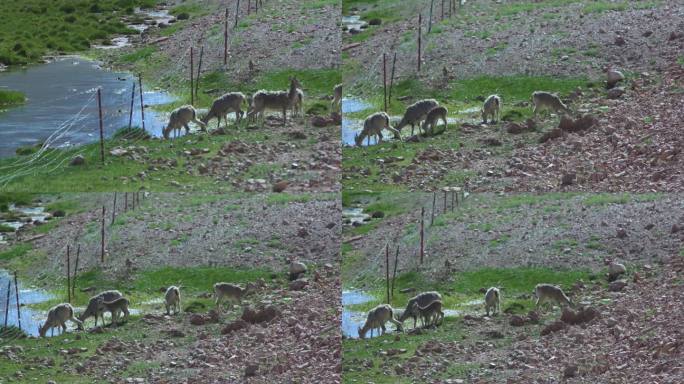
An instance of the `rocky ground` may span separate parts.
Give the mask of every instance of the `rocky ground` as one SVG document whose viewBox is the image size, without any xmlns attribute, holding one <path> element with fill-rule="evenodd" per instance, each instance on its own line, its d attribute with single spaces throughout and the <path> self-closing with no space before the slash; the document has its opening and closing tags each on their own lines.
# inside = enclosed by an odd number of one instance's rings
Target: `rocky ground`
<svg viewBox="0 0 684 384">
<path fill-rule="evenodd" d="M 441 81 L 444 66 L 453 77 L 462 78 L 485 75 L 495 76 L 520 74 L 562 76 L 599 75 L 607 64 L 637 73 L 645 71 L 663 71 L 670 65 L 669 58 L 681 52 L 682 46 L 683 11 L 676 0 L 668 0 L 635 7 L 636 3 L 622 2 L 625 8 L 619 11 L 587 12 L 585 6 L 598 5 L 590 1 L 573 1 L 560 5 L 552 1 L 538 1 L 533 4 L 525 1 L 492 2 L 485 0 L 471 0 L 460 9 L 451 20 L 433 27 L 438 31 L 423 36 L 423 62 L 420 79 L 429 83 Z M 414 75 L 416 67 L 414 38 L 418 14 L 422 12 L 425 30 L 430 2 L 414 1 L 395 6 L 391 16 L 398 16 L 401 20 L 372 27 L 372 35 L 359 45 L 347 48 L 350 60 L 368 64 L 379 62 L 377 52 L 397 52 L 396 74 L 399 79 Z M 344 79 L 351 87 L 360 82 L 370 84 L 382 84 L 380 71 L 368 72 L 352 72 Z M 374 6 L 362 4 L 350 9 L 358 13 L 375 10 Z M 441 8 L 436 6 L 435 19 L 439 19 Z M 609 6 L 617 2 L 600 2 Z M 345 42 L 351 35 L 344 33 Z"/>
<path fill-rule="evenodd" d="M 147 335 L 147 340 L 120 340 L 113 338 L 99 346 L 95 355 L 83 362 L 69 361 L 63 369 L 95 377 L 119 377 L 111 382 L 135 382 L 136 378 L 121 377 L 121 373 L 133 365 L 142 363 L 155 368 L 147 370 L 143 378 L 144 382 L 163 383 L 184 383 L 191 382 L 214 383 L 238 382 L 253 383 L 270 383 L 277 377 L 277 382 L 322 383 L 340 383 L 340 318 L 339 297 L 340 287 L 339 274 L 331 267 L 328 275 L 315 279 L 303 292 L 267 286 L 260 289 L 261 311 L 267 314 L 260 318 L 251 316 L 246 312 L 237 320 L 216 322 L 208 315 L 183 314 L 178 317 L 145 315 L 137 326 Z"/>
<path fill-rule="evenodd" d="M 394 151 L 390 157 L 374 156 L 368 161 L 384 160 L 378 182 L 412 190 L 434 190 L 447 185 L 464 185 L 471 191 L 550 191 L 555 190 L 602 191 L 678 191 L 683 187 L 680 131 L 682 127 L 681 105 L 684 71 L 680 57 L 684 37 L 674 26 L 682 24 L 681 7 L 670 1 L 665 1 L 652 8 L 582 14 L 579 9 L 585 2 L 575 2 L 562 7 L 540 4 L 538 9 L 490 20 L 490 16 L 517 3 L 496 4 L 475 1 L 464 7 L 462 18 L 468 27 L 457 28 L 449 24 L 439 26 L 441 32 L 426 37 L 425 46 L 446 47 L 450 49 L 427 49 L 425 55 L 426 68 L 419 77 L 420 82 L 432 84 L 437 90 L 443 64 L 455 79 L 484 75 L 581 76 L 604 79 L 603 69 L 609 64 L 629 74 L 628 80 L 609 92 L 584 87 L 566 98 L 577 119 L 584 117 L 592 123 L 560 126 L 557 119 L 542 118 L 534 122 L 503 123 L 493 126 L 479 125 L 477 118 L 459 125 L 461 130 L 446 133 L 435 139 L 434 144 L 415 149 L 415 156 Z M 406 45 L 401 38 L 413 22 L 406 20 L 379 26 L 371 36 L 357 47 L 349 49 L 350 61 L 373 62 L 372 54 L 386 47 L 397 47 L 400 54 Z M 364 177 L 366 170 L 357 166 L 344 166 L 344 179 Z M 376 73 L 364 72 L 355 77 L 353 72 L 347 80 L 350 84 L 376 84 L 365 77 Z M 409 60 L 398 60 L 398 72 L 408 76 L 413 73 Z M 529 102 L 520 102 L 516 107 L 530 107 Z M 492 35 L 484 39 L 477 37 L 485 32 Z M 493 53 L 488 48 L 503 46 Z"/>
<path fill-rule="evenodd" d="M 339 66 L 339 48 L 341 44 L 341 35 L 338 29 L 340 10 L 338 2 L 297 0 L 277 1 L 269 0 L 263 1 L 263 8 L 255 15 L 252 3 L 251 16 L 247 16 L 248 1 L 240 1 L 240 19 L 249 20 L 239 25 L 239 38 L 235 37 L 236 32 L 230 27 L 229 34 L 229 54 L 227 67 L 223 67 L 223 29 L 226 7 L 229 12 L 229 26 L 233 27 L 235 14 L 235 1 L 221 0 L 210 0 L 203 6 L 213 11 L 209 14 L 192 19 L 187 27 L 162 40 L 152 32 L 142 41 L 146 44 L 155 44 L 175 63 L 186 54 L 188 42 L 203 42 L 207 54 L 204 58 L 203 67 L 207 72 L 221 68 L 224 68 L 240 80 L 246 80 L 262 71 L 266 72 L 278 69 L 291 68 L 303 70 L 308 69 L 333 68 Z M 186 73 L 189 69 L 189 62 L 184 60 L 179 71 Z M 251 72 L 248 64 L 251 60 L 256 65 Z"/>
<path fill-rule="evenodd" d="M 492 317 L 478 316 L 466 316 L 455 326 L 466 335 L 459 341 L 443 341 L 436 338 L 420 344 L 413 355 L 406 355 L 389 340 L 378 354 L 382 356 L 381 367 L 390 375 L 397 375 L 398 379 L 434 383 L 642 383 L 679 383 L 684 377 L 682 334 L 679 324 L 682 320 L 682 275 L 684 268 L 681 255 L 671 255 L 664 259 L 662 265 L 655 268 L 648 266 L 628 277 L 620 287 L 606 287 L 599 283 L 586 286 L 582 284 L 576 285 L 571 294 L 582 299 L 582 304 L 576 313 L 586 314 L 578 318 L 568 313 L 561 316 L 559 309 L 531 312 L 526 316 L 504 314 Z M 462 378 L 434 379 L 440 376 L 450 376 L 447 371 L 455 366 L 461 367 L 454 376 Z M 395 341 L 416 336 L 412 335 L 396 336 Z M 364 365 L 363 360 L 351 365 Z"/>
<path fill-rule="evenodd" d="M 340 203 L 331 195 L 246 195 L 242 196 L 230 195 L 151 193 L 144 199 L 140 197 L 141 205 L 132 210 L 132 194 L 127 195 L 129 211 L 124 211 L 124 194 L 117 195 L 117 218 L 112 226 L 111 217 L 114 194 L 65 195 L 62 199 L 81 199 L 83 211 L 69 215 L 43 236 L 32 240 L 33 247 L 46 256 L 34 270 L 36 274 L 62 273 L 67 244 L 80 244 L 82 254 L 90 256 L 80 260 L 82 271 L 99 265 L 101 204 L 106 206 L 106 272 L 118 276 L 127 276 L 131 271 L 148 269 L 160 266 L 185 267 L 202 265 L 283 270 L 287 258 L 300 259 L 308 263 L 336 265 L 339 261 L 338 239 L 340 231 Z M 34 235 L 29 224 L 18 232 L 14 243 L 32 239 Z M 48 201 L 54 202 L 54 196 L 47 196 Z"/>
<path fill-rule="evenodd" d="M 432 194 L 412 194 L 405 196 L 398 193 L 393 197 L 386 196 L 381 199 L 386 203 L 403 207 L 401 212 L 382 219 L 370 219 L 374 229 L 359 237 L 351 233 L 344 235 L 351 251 L 363 255 L 356 264 L 350 265 L 350 276 L 384 273 L 384 247 L 387 242 L 401 246 L 399 273 L 414 270 L 419 250 L 419 231 L 420 207 L 424 207 L 426 212 L 425 237 L 425 262 L 420 269 L 428 276 L 452 276 L 454 272 L 486 267 L 503 268 L 515 266 L 542 266 L 561 269 L 589 268 L 598 270 L 603 267 L 605 259 L 610 258 L 636 265 L 661 261 L 680 250 L 684 245 L 684 201 L 680 195 L 577 195 L 533 195 L 520 199 L 515 196 L 496 196 L 489 194 L 472 194 L 451 214 L 451 197 L 447 199 L 447 213 L 443 214 L 443 199 L 441 194 L 437 194 L 435 225 L 430 226 Z"/>
</svg>

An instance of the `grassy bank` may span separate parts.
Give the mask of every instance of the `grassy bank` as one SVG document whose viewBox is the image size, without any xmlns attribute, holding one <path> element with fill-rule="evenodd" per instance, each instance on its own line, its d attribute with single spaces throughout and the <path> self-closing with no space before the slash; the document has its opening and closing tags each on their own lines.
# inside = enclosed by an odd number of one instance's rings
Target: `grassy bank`
<svg viewBox="0 0 684 384">
<path fill-rule="evenodd" d="M 0 89 L 0 109 L 4 108 L 11 107 L 23 104 L 26 100 L 25 96 L 22 92 L 10 90 L 6 90 Z"/>
<path fill-rule="evenodd" d="M 3 2 L 3 11 L 4 21 L 0 27 L 0 63 L 8 64 L 23 64 L 37 62 L 46 54 L 61 54 L 85 51 L 94 43 L 105 42 L 114 34 L 133 34 L 138 32 L 128 28 L 120 19 L 125 15 L 132 15 L 136 7 L 153 7 L 157 0 L 111 0 L 83 1 L 77 4 L 69 0 L 8 0 Z"/>
</svg>

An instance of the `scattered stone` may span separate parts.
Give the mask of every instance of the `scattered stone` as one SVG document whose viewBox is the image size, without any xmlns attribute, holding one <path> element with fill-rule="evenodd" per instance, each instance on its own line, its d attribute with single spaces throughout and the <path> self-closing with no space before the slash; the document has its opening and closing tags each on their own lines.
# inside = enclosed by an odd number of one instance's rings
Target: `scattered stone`
<svg viewBox="0 0 684 384">
<path fill-rule="evenodd" d="M 289 288 L 290 290 L 299 291 L 304 290 L 308 285 L 308 280 L 306 279 L 299 279 L 293 281 L 289 283 Z"/>
<path fill-rule="evenodd" d="M 73 166 L 78 166 L 85 165 L 86 161 L 84 157 L 81 155 L 77 155 L 71 160 L 70 165 Z"/>
<path fill-rule="evenodd" d="M 165 332 L 168 336 L 173 337 L 185 337 L 185 333 L 178 329 L 173 328 L 171 329 L 165 331 Z"/>
<path fill-rule="evenodd" d="M 275 183 L 272 188 L 273 192 L 279 193 L 284 191 L 288 186 L 289 185 L 288 181 L 282 180 L 280 181 Z"/>
<path fill-rule="evenodd" d="M 677 224 L 673 224 L 671 228 L 671 229 L 670 233 L 673 234 L 677 233 L 681 230 L 679 226 Z"/>
<path fill-rule="evenodd" d="M 241 319 L 249 323 L 254 324 L 258 323 L 267 322 L 271 320 L 280 315 L 280 311 L 273 305 L 269 305 L 264 308 L 260 310 L 256 310 L 250 307 L 246 307 L 243 312 Z"/>
<path fill-rule="evenodd" d="M 539 322 L 541 318 L 539 313 L 536 311 L 529 311 L 527 317 L 527 321 L 528 321 L 532 323 L 537 323 Z"/>
<path fill-rule="evenodd" d="M 622 264 L 613 262 L 608 265 L 608 281 L 610 282 L 614 281 L 618 279 L 620 275 L 626 273 L 626 267 Z"/>
<path fill-rule="evenodd" d="M 510 325 L 519 327 L 520 326 L 524 326 L 525 324 L 525 320 L 522 316 L 516 315 L 512 315 L 509 321 L 509 323 Z"/>
<path fill-rule="evenodd" d="M 190 323 L 193 325 L 198 325 L 196 326 L 203 325 L 207 322 L 206 321 L 205 317 L 199 314 L 193 314 L 190 318 Z"/>
<path fill-rule="evenodd" d="M 577 311 L 567 307 L 563 308 L 561 317 L 560 322 L 575 325 L 585 323 L 590 321 L 600 316 L 600 312 L 594 307 L 589 306 L 581 308 Z"/>
<path fill-rule="evenodd" d="M 241 319 L 238 319 L 228 324 L 223 328 L 222 327 L 221 334 L 224 334 L 223 335 L 232 333 L 232 332 L 247 328 L 249 327 L 249 324 L 245 321 Z"/>
<path fill-rule="evenodd" d="M 372 219 L 373 218 L 384 218 L 385 216 L 384 212 L 380 211 L 376 211 L 371 214 Z"/>
<path fill-rule="evenodd" d="M 256 376 L 258 369 L 258 365 L 256 364 L 248 364 L 245 369 L 245 377 L 252 377 Z"/>
<path fill-rule="evenodd" d="M 622 239 L 626 238 L 628 236 L 626 230 L 623 228 L 618 228 L 616 232 L 616 234 L 617 238 Z"/>
<path fill-rule="evenodd" d="M 378 26 L 382 24 L 382 20 L 379 18 L 373 18 L 368 21 L 368 24 L 374 26 Z"/>
<path fill-rule="evenodd" d="M 569 186 L 573 184 L 576 178 L 576 174 L 574 173 L 564 173 L 561 178 L 561 186 Z"/>
<path fill-rule="evenodd" d="M 607 97 L 610 99 L 619 99 L 625 93 L 625 89 L 621 87 L 617 87 L 610 89 L 607 93 Z"/>
<path fill-rule="evenodd" d="M 576 377 L 578 373 L 578 366 L 576 365 L 569 365 L 565 367 L 563 375 L 564 375 L 564 378 L 569 378 Z"/>
<path fill-rule="evenodd" d="M 617 280 L 619 281 L 614 281 L 609 284 L 608 290 L 612 292 L 621 292 L 627 286 L 627 282 L 623 280 Z"/>
<path fill-rule="evenodd" d="M 614 44 L 618 46 L 624 46 L 626 44 L 626 40 L 621 36 L 617 36 L 614 41 Z"/>
<path fill-rule="evenodd" d="M 545 336 L 555 332 L 557 332 L 565 328 L 566 324 L 562 321 L 556 321 L 548 325 L 542 330 L 540 334 L 543 336 Z"/>
</svg>

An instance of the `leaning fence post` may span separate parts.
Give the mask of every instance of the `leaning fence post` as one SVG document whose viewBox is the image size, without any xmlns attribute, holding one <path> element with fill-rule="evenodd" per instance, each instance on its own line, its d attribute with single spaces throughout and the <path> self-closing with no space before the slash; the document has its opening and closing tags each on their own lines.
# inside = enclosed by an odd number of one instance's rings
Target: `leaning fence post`
<svg viewBox="0 0 684 384">
<path fill-rule="evenodd" d="M 436 192 L 433 191 L 433 197 L 431 215 L 431 219 L 430 226 L 432 226 L 434 222 L 435 211 L 436 205 Z"/>
<path fill-rule="evenodd" d="M 194 85 L 193 81 L 194 73 L 194 47 L 191 46 L 190 51 L 190 85 L 191 101 L 191 105 L 194 105 Z"/>
<path fill-rule="evenodd" d="M 127 212 L 128 206 L 128 194 L 129 193 L 125 192 L 124 197 L 124 212 Z"/>
<path fill-rule="evenodd" d="M 76 255 L 75 266 L 73 274 L 72 285 L 72 297 L 76 298 L 75 297 L 75 294 L 76 280 L 79 262 L 80 252 L 80 244 L 78 244 L 77 247 L 77 251 Z"/>
<path fill-rule="evenodd" d="M 6 329 L 8 322 L 9 311 L 10 301 L 11 283 L 11 279 L 8 279 L 8 285 L 7 289 L 8 289 L 7 293 L 6 302 L 5 313 L 4 326 Z"/>
<path fill-rule="evenodd" d="M 455 192 L 453 189 L 451 192 L 451 211 L 453 214 L 454 210 L 455 196 Z"/>
<path fill-rule="evenodd" d="M 390 79 L 390 83 L 388 97 L 388 104 L 392 105 L 391 104 L 391 99 L 392 95 L 393 81 L 395 72 L 396 56 L 396 52 L 395 50 L 393 57 L 392 67 Z"/>
<path fill-rule="evenodd" d="M 236 5 L 236 10 L 235 19 L 234 28 L 237 28 L 238 24 L 239 11 L 240 1 L 241 0 L 237 0 Z"/>
<path fill-rule="evenodd" d="M 397 244 L 396 250 L 394 264 L 392 279 L 391 288 L 391 297 L 393 298 L 394 289 L 395 285 L 395 281 L 397 269 L 398 261 L 399 250 L 399 246 Z"/>
<path fill-rule="evenodd" d="M 129 130 L 132 128 L 132 121 L 134 105 L 135 94 L 136 84 L 134 80 L 132 90 L 130 107 L 129 122 L 128 126 Z"/>
<path fill-rule="evenodd" d="M 14 274 L 15 292 L 16 299 L 17 313 L 18 326 L 20 330 L 22 330 L 21 319 L 20 304 L 19 293 L 19 289 L 17 276 L 17 272 L 15 270 Z"/>
<path fill-rule="evenodd" d="M 389 244 L 387 243 L 385 248 L 386 264 L 386 269 L 385 267 L 386 273 L 386 280 L 387 300 L 387 304 L 391 304 L 390 299 L 390 290 L 389 269 Z"/>
<path fill-rule="evenodd" d="M 444 198 L 443 213 L 446 213 L 447 207 L 447 192 L 446 190 L 442 191 L 444 192 Z"/>
<path fill-rule="evenodd" d="M 429 17 L 428 32 L 429 33 L 431 32 L 432 22 L 433 8 L 434 4 L 434 0 L 431 0 L 430 7 Z"/>
<path fill-rule="evenodd" d="M 67 295 L 68 299 L 67 302 L 71 304 L 71 287 L 70 266 L 70 246 L 71 245 L 67 244 L 67 252 L 66 256 L 67 261 L 66 265 L 67 285 Z"/>
<path fill-rule="evenodd" d="M 229 12 L 227 8 L 226 8 L 225 12 L 224 29 L 224 51 L 223 64 L 227 66 L 227 62 L 228 42 L 228 22 Z"/>
<path fill-rule="evenodd" d="M 383 80 L 384 100 L 384 111 L 387 112 L 388 100 L 387 95 L 388 97 L 387 90 L 386 67 L 386 53 L 383 53 Z"/>
<path fill-rule="evenodd" d="M 101 262 L 104 263 L 105 255 L 105 219 L 106 209 L 104 205 L 102 207 L 101 232 Z"/>
<path fill-rule="evenodd" d="M 198 93 L 199 87 L 199 82 L 202 65 L 203 57 L 204 45 L 202 45 L 200 51 L 199 61 L 198 66 L 197 75 L 195 85 L 195 99 L 199 99 Z"/>
<path fill-rule="evenodd" d="M 114 224 L 115 219 L 116 205 L 117 197 L 117 193 L 115 190 L 114 195 L 113 206 L 112 211 L 112 215 L 111 224 Z"/>
<path fill-rule="evenodd" d="M 97 93 L 98 104 L 99 118 L 99 124 L 100 144 L 100 148 L 101 160 L 103 166 L 105 161 L 104 148 L 104 136 L 103 129 L 104 131 L 103 124 L 102 108 L 101 99 L 101 88 L 98 88 Z"/>
<path fill-rule="evenodd" d="M 418 58 L 417 67 L 417 71 L 420 72 L 421 66 L 421 39 L 422 19 L 422 14 L 419 14 L 418 29 L 418 45 L 417 54 Z"/>
<path fill-rule="evenodd" d="M 424 256 L 424 207 L 421 207 L 421 211 L 420 232 L 420 264 L 423 264 Z"/>
<path fill-rule="evenodd" d="M 142 80 L 142 76 L 140 73 L 138 77 L 139 83 L 140 102 L 141 104 L 141 118 L 142 130 L 145 131 L 145 121 L 144 108 L 143 93 Z"/>
</svg>

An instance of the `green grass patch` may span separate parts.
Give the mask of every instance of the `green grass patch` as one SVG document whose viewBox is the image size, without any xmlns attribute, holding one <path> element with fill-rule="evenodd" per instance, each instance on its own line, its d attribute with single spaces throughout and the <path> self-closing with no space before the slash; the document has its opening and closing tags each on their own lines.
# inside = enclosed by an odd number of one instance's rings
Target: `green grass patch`
<svg viewBox="0 0 684 384">
<path fill-rule="evenodd" d="M 22 104 L 26 101 L 25 95 L 21 92 L 12 90 L 0 89 L 0 108 L 5 108 L 14 106 Z"/>
<path fill-rule="evenodd" d="M 118 59 L 118 63 L 134 63 L 138 61 L 150 59 L 149 58 L 158 51 L 156 47 L 149 46 L 141 48 L 129 53 L 121 55 Z"/>
<path fill-rule="evenodd" d="M 77 3 L 71 0 L 5 0 L 3 4 L 3 22 L 0 26 L 0 63 L 9 64 L 23 64 L 37 62 L 45 55 L 50 53 L 61 54 L 77 52 L 88 50 L 93 43 L 107 41 L 113 34 L 134 34 L 138 32 L 128 28 L 121 20 L 122 15 L 133 13 L 135 7 L 149 8 L 156 4 L 156 0 L 114 0 L 84 1 Z"/>
<path fill-rule="evenodd" d="M 0 261 L 4 262 L 9 261 L 16 258 L 21 257 L 33 249 L 32 244 L 28 243 L 22 243 L 18 244 L 7 250 L 0 252 Z"/>
</svg>

